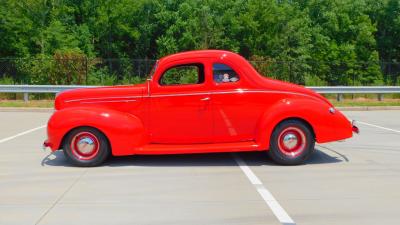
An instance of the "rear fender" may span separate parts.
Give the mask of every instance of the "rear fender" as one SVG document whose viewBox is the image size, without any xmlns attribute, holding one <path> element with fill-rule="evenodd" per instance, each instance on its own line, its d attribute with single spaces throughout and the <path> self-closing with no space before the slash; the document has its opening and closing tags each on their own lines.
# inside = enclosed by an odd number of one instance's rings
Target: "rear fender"
<svg viewBox="0 0 400 225">
<path fill-rule="evenodd" d="M 104 133 L 109 140 L 112 150 L 112 155 L 126 155 L 133 154 L 133 148 L 144 145 L 145 141 L 146 141 L 144 127 L 142 121 L 135 116 L 130 114 L 105 108 L 74 107 L 56 111 L 49 120 L 47 129 L 48 135 L 48 141 L 53 151 L 61 148 L 62 141 L 65 135 L 71 130 L 77 127 L 86 126 L 94 127 Z"/>
<path fill-rule="evenodd" d="M 296 98 L 295 100 L 291 99 L 283 99 L 277 102 L 265 111 L 258 125 L 258 130 L 256 140 L 263 149 L 269 149 L 270 137 L 275 127 L 281 122 L 287 119 L 299 119 L 305 121 L 312 129 L 317 141 L 326 139 L 330 130 L 329 111 L 330 106 L 324 102 L 317 101 L 313 99 L 300 99 Z"/>
</svg>

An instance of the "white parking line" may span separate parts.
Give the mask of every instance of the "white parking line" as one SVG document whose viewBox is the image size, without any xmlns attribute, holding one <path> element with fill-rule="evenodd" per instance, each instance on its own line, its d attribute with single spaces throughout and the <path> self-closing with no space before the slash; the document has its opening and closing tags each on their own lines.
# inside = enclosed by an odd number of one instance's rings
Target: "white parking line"
<svg viewBox="0 0 400 225">
<path fill-rule="evenodd" d="M 356 123 L 358 123 L 374 127 L 390 131 L 398 133 L 400 133 L 400 130 L 397 130 L 393 129 L 380 126 L 364 122 L 360 121 L 356 121 Z"/>
<path fill-rule="evenodd" d="M 295 223 L 287 213 L 269 191 L 265 187 L 259 179 L 254 173 L 247 165 L 237 154 L 233 154 L 233 156 L 236 162 L 239 166 L 240 168 L 254 186 L 277 218 L 281 224 L 288 225 L 295 225 Z"/>
<path fill-rule="evenodd" d="M 35 131 L 46 127 L 46 125 L 44 125 L 34 128 L 28 130 L 17 134 L 13 136 L 5 138 L 0 140 L 0 143 L 4 143 L 5 142 L 13 139 L 26 134 L 30 133 Z"/>
</svg>

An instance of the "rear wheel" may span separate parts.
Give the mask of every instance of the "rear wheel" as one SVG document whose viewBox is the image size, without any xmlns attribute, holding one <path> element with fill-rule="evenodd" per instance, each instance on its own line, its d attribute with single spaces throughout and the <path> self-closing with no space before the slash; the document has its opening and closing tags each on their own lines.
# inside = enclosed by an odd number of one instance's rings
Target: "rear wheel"
<svg viewBox="0 0 400 225">
<path fill-rule="evenodd" d="M 110 149 L 109 145 L 108 140 L 104 134 L 98 130 L 94 128 L 90 127 L 81 127 L 71 131 L 66 137 L 63 146 L 63 150 L 66 157 L 71 163 L 77 166 L 87 167 L 94 166 L 98 166 L 106 160 L 110 153 Z"/>
<path fill-rule="evenodd" d="M 276 126 L 271 136 L 269 154 L 272 159 L 277 163 L 285 165 L 297 165 L 303 163 L 311 155 L 314 150 L 315 142 L 314 136 L 311 129 L 304 123 L 298 120 L 288 120 L 283 122 Z"/>
</svg>

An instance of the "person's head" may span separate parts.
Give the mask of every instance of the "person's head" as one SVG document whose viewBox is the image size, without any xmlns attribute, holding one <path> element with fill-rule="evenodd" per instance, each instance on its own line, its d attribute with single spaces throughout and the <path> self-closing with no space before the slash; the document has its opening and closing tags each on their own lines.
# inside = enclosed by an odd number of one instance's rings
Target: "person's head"
<svg viewBox="0 0 400 225">
<path fill-rule="evenodd" d="M 229 74 L 225 73 L 223 75 L 223 79 L 229 79 Z"/>
</svg>

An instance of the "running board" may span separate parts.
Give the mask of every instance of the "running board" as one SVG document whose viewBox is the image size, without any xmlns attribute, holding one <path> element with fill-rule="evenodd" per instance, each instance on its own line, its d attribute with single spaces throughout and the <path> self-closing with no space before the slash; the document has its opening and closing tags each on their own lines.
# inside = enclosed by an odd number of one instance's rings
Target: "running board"
<svg viewBox="0 0 400 225">
<path fill-rule="evenodd" d="M 150 144 L 146 145 L 141 148 L 135 150 L 134 154 L 171 154 L 192 153 L 198 153 L 221 152 L 227 152 L 250 151 L 254 151 L 261 150 L 256 142 L 252 141 L 248 141 L 246 142 L 225 143 L 207 144 L 165 144 Z"/>
</svg>

